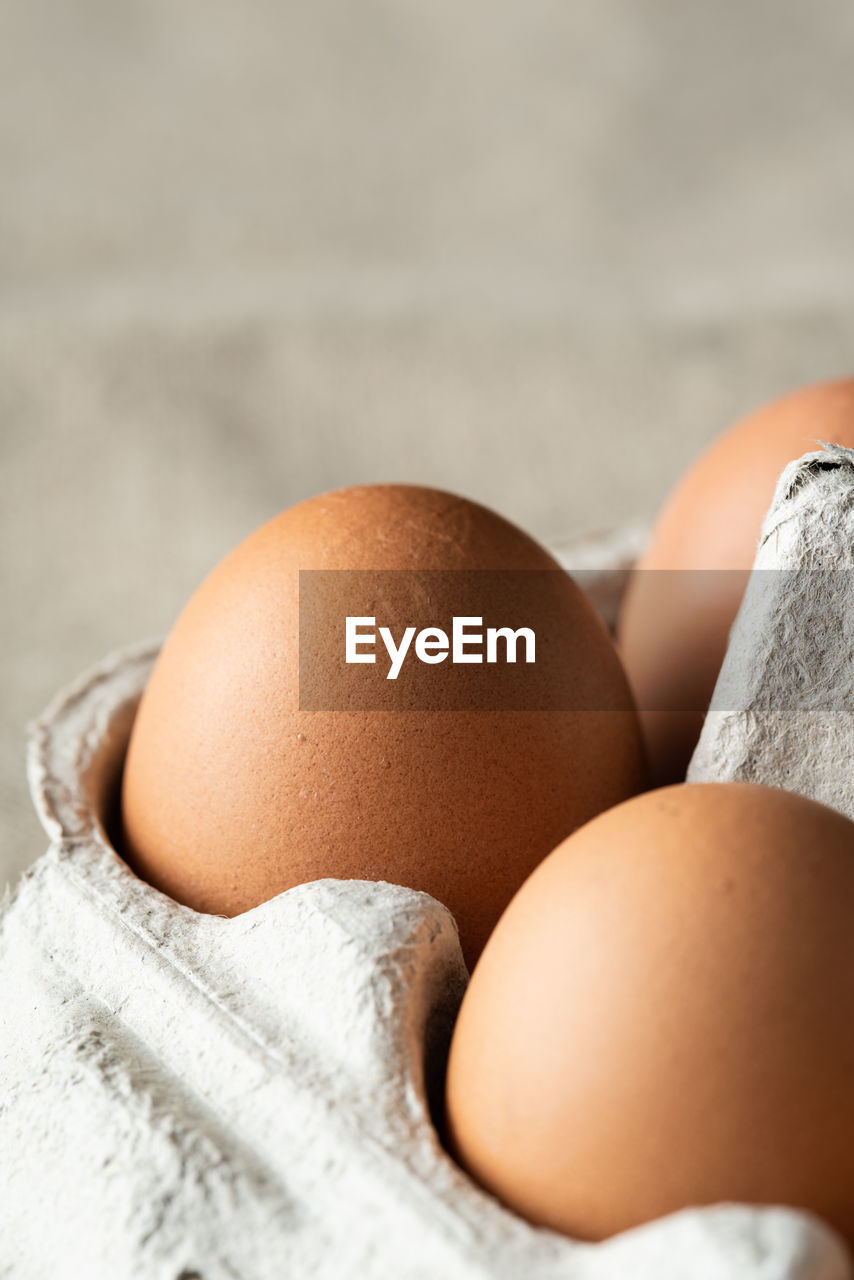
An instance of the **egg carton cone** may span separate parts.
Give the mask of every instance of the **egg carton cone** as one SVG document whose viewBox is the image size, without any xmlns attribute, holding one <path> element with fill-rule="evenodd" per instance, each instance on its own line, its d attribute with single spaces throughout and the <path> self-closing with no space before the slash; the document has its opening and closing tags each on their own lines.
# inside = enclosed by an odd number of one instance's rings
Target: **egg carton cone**
<svg viewBox="0 0 854 1280">
<path fill-rule="evenodd" d="M 487 1280 L 850 1280 L 849 1261 L 838 1239 L 816 1219 L 786 1208 L 725 1205 L 683 1211 L 598 1244 L 578 1242 L 524 1222 L 478 1188 L 444 1152 L 431 1117 L 441 1092 L 450 1032 L 467 980 L 454 921 L 445 907 L 423 893 L 386 883 L 323 880 L 301 885 L 233 919 L 195 913 L 140 881 L 117 853 L 117 793 L 130 727 L 158 647 L 150 645 L 115 654 L 57 698 L 33 729 L 29 761 L 32 792 L 51 845 L 7 899 L 0 920 L 0 1278 L 18 1280 Z M 611 538 L 612 563 L 591 574 L 588 588 L 607 613 L 628 543 Z M 571 546 L 562 547 L 564 564 L 576 558 Z"/>
<path fill-rule="evenodd" d="M 556 542 L 549 550 L 561 566 L 568 571 L 587 594 L 610 630 L 614 631 L 623 594 L 634 563 L 641 552 L 649 536 L 649 526 L 639 519 L 606 531 Z"/>
<path fill-rule="evenodd" d="M 699 741 L 688 768 L 687 781 L 754 781 L 794 791 L 824 803 L 854 819 L 854 550 L 854 451 L 835 445 L 827 445 L 790 463 L 782 473 L 762 529 L 756 557 Z"/>
</svg>

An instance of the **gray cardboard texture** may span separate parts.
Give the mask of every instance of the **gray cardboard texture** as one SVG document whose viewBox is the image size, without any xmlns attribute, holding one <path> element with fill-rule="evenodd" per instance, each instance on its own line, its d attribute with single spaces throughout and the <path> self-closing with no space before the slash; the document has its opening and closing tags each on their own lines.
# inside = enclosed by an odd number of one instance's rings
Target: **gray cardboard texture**
<svg viewBox="0 0 854 1280">
<path fill-rule="evenodd" d="M 785 788 L 819 800 L 854 818 L 854 772 L 851 768 L 851 698 L 854 664 L 854 452 L 833 444 L 790 463 L 783 472 L 763 526 L 752 574 L 730 636 L 728 648 L 705 723 L 687 775 L 689 781 L 754 781 Z"/>
</svg>

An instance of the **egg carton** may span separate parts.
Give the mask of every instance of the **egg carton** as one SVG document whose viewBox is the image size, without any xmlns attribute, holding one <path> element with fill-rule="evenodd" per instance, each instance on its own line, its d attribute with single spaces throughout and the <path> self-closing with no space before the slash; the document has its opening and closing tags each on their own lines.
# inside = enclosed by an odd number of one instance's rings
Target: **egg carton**
<svg viewBox="0 0 854 1280">
<path fill-rule="evenodd" d="M 851 709 L 854 698 L 854 450 L 830 444 L 788 464 L 780 478 L 762 529 L 751 577 L 732 631 L 710 708 L 688 771 L 688 781 L 754 781 L 795 791 L 832 807 L 854 820 L 854 770 L 847 766 L 854 750 Z"/>
<path fill-rule="evenodd" d="M 454 921 L 443 905 L 423 893 L 387 883 L 322 880 L 297 887 L 233 919 L 204 915 L 177 904 L 135 877 L 114 848 L 116 797 L 130 727 L 158 648 L 151 644 L 115 654 L 56 699 L 33 729 L 29 761 L 31 790 L 51 848 L 23 877 L 0 917 L 0 1001 L 4 1022 L 0 1080 L 0 1276 L 14 1280 L 315 1280 L 851 1280 L 850 1261 L 835 1235 L 814 1217 L 787 1209 L 724 1205 L 683 1211 L 597 1244 L 579 1242 L 524 1222 L 475 1185 L 444 1152 L 431 1117 L 440 1096 L 450 1034 L 467 979 Z M 602 614 L 611 619 L 640 536 L 637 528 L 555 549 L 563 564 L 575 566 Z"/>
</svg>

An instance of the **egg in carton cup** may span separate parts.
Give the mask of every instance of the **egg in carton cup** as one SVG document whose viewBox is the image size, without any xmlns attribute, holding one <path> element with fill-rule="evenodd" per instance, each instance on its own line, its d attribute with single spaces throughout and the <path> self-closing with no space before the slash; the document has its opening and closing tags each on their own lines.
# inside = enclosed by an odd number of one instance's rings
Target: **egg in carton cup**
<svg viewBox="0 0 854 1280">
<path fill-rule="evenodd" d="M 5 1025 L 0 1074 L 0 1145 L 5 1165 L 0 1210 L 0 1267 L 13 1280 L 137 1277 L 153 1280 L 308 1278 L 511 1280 L 686 1280 L 842 1280 L 852 1275 L 847 1255 L 834 1233 L 809 1213 L 731 1204 L 681 1211 L 597 1244 L 584 1243 L 527 1224 L 477 1187 L 444 1151 L 434 1123 L 451 1032 L 468 977 L 453 917 L 429 895 L 386 882 L 323 879 L 301 884 L 230 919 L 185 907 L 134 875 L 119 853 L 118 795 L 130 731 L 158 649 L 149 645 L 115 654 L 57 698 L 34 728 L 28 761 L 32 792 L 51 846 L 5 902 L 0 935 L 0 999 Z M 554 549 L 562 565 L 578 570 L 585 589 L 610 623 L 641 535 L 636 528 Z M 735 776 L 758 749 L 724 720 L 710 721 L 691 770 L 695 777 Z M 797 526 L 824 538 L 827 488 L 840 480 L 807 464 L 788 536 Z M 769 746 L 768 771 L 790 768 L 792 752 Z M 749 655 L 732 656 L 753 635 L 736 630 L 728 662 L 750 664 Z M 803 496 L 815 483 L 824 487 L 818 505 Z"/>
</svg>

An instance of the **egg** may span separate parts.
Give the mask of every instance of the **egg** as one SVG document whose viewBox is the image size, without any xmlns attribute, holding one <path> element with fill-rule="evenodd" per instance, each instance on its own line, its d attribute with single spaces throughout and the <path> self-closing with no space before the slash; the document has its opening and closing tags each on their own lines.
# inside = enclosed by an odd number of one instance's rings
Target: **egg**
<svg viewBox="0 0 854 1280">
<path fill-rule="evenodd" d="M 463 1001 L 452 1042 L 446 1088 L 448 1142 L 465 1168 L 488 1190 L 528 1220 L 585 1240 L 599 1240 L 684 1207 L 726 1201 L 781 1204 L 814 1211 L 854 1241 L 854 824 L 833 810 L 798 795 L 752 784 L 681 784 L 646 793 L 601 814 L 565 841 L 538 867 L 510 904 L 483 952 Z"/>
<path fill-rule="evenodd" d="M 470 963 L 519 885 L 556 843 L 588 818 L 639 790 L 645 779 L 639 723 L 613 642 L 586 597 L 543 548 L 516 527 L 477 503 L 417 486 L 378 484 L 326 494 L 285 511 L 251 535 L 217 566 L 188 603 L 161 651 L 134 720 L 122 782 L 123 852 L 136 873 L 173 898 L 200 911 L 237 915 L 300 883 L 327 877 L 389 881 L 430 893 L 452 910 Z M 542 618 L 551 631 L 551 677 L 536 684 L 540 658 L 503 667 L 495 689 L 527 691 L 516 705 L 490 693 L 494 667 L 435 663 L 442 642 L 419 630 L 396 677 L 378 637 L 382 624 L 399 647 L 413 608 L 422 623 L 472 614 L 485 597 L 496 618 L 516 617 L 528 583 L 546 583 Z M 344 665 L 345 637 L 362 660 Z"/>
<path fill-rule="evenodd" d="M 772 500 L 777 479 L 788 462 L 818 447 L 817 441 L 854 447 L 854 380 L 845 380 L 807 387 L 763 407 L 716 440 L 681 479 L 664 506 L 625 595 L 618 625 L 618 642 L 641 715 L 654 784 L 683 780 L 709 704 L 757 547 L 763 518 Z"/>
</svg>

